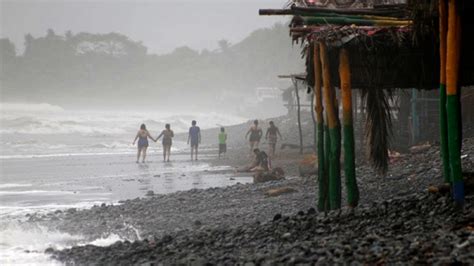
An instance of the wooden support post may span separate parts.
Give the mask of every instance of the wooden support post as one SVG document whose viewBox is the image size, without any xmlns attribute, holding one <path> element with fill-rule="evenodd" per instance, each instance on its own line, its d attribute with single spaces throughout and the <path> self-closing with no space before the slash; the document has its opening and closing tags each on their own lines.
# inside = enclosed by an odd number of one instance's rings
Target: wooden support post
<svg viewBox="0 0 474 266">
<path fill-rule="evenodd" d="M 460 56 L 461 22 L 459 12 L 459 8 L 457 4 L 460 1 L 454 0 L 448 0 L 448 25 L 447 40 L 446 73 L 447 111 L 448 141 L 450 168 L 450 177 L 452 182 L 453 192 L 453 197 L 456 203 L 462 205 L 464 202 L 464 184 L 462 174 L 460 154 L 461 143 L 460 124 L 460 100 L 458 96 L 458 75 Z"/>
<path fill-rule="evenodd" d="M 443 175 L 445 183 L 450 183 L 449 151 L 448 146 L 448 132 L 447 117 L 446 94 L 446 61 L 447 29 L 447 20 L 448 16 L 447 13 L 446 0 L 439 0 L 439 25 L 440 47 L 440 74 L 439 97 L 440 128 L 440 140 L 441 152 L 443 167 Z"/>
<path fill-rule="evenodd" d="M 358 204 L 359 198 L 359 192 L 356 179 L 355 167 L 354 142 L 354 132 L 352 114 L 352 95 L 350 65 L 348 51 L 342 47 L 339 54 L 339 69 L 341 93 L 343 113 L 343 124 L 344 146 L 344 170 L 346 182 L 347 197 L 348 205 L 355 208 Z"/>
<path fill-rule="evenodd" d="M 299 93 L 298 89 L 297 82 L 296 78 L 293 77 L 292 80 L 295 89 L 295 93 L 297 104 L 297 112 L 298 128 L 299 132 L 300 150 L 300 154 L 303 154 L 303 140 L 301 124 L 301 110 Z"/>
<path fill-rule="evenodd" d="M 323 176 L 325 184 L 321 187 L 325 189 L 323 196 L 324 194 L 324 209 L 326 213 L 330 208 L 330 194 L 331 192 L 329 186 L 330 179 L 330 175 L 329 170 L 331 162 L 330 161 L 330 150 L 331 144 L 329 128 L 328 123 L 328 117 L 327 112 L 325 112 L 325 116 L 324 133 L 324 171 Z"/>
<path fill-rule="evenodd" d="M 315 82 L 314 93 L 314 100 L 315 104 L 314 106 L 316 114 L 317 126 L 317 144 L 318 166 L 318 185 L 319 191 L 318 196 L 318 211 L 327 211 L 329 206 L 328 205 L 328 177 L 326 171 L 325 159 L 324 140 L 324 122 L 323 113 L 322 94 L 321 87 L 322 83 L 321 70 L 321 63 L 319 53 L 319 44 L 314 44 L 314 52 L 313 54 Z"/>
<path fill-rule="evenodd" d="M 411 143 L 412 145 L 416 145 L 419 139 L 419 116 L 417 110 L 417 89 L 411 89 L 411 125 L 412 133 L 411 138 L 412 136 Z"/>
<path fill-rule="evenodd" d="M 312 120 L 313 126 L 313 149 L 316 153 L 317 147 L 317 121 L 315 115 L 315 106 L 314 108 L 315 103 L 315 99 L 316 97 L 313 90 L 313 97 L 311 97 L 311 101 L 310 106 Z"/>
<path fill-rule="evenodd" d="M 324 99 L 328 123 L 328 130 L 330 142 L 329 153 L 329 203 L 330 209 L 339 209 L 341 205 L 341 188 L 340 173 L 337 172 L 340 170 L 340 163 L 338 155 L 340 152 L 340 133 L 337 112 L 337 102 L 334 89 L 331 83 L 331 76 L 327 49 L 325 43 L 320 43 L 320 55 L 322 68 L 324 89 Z"/>
</svg>

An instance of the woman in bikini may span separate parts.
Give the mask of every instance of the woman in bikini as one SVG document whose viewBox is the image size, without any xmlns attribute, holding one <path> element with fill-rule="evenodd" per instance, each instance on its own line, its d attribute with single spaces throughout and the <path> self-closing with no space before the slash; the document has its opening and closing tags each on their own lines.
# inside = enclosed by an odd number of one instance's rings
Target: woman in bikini
<svg viewBox="0 0 474 266">
<path fill-rule="evenodd" d="M 136 163 L 139 163 L 140 155 L 141 153 L 142 155 L 142 162 L 145 163 L 146 153 L 148 145 L 148 138 L 149 138 L 156 142 L 156 140 L 152 138 L 149 132 L 146 128 L 146 124 L 141 124 L 140 129 L 137 133 L 132 145 L 134 145 L 138 138 L 138 143 L 137 147 L 138 147 L 137 155 L 137 159 Z"/>
<path fill-rule="evenodd" d="M 278 128 L 278 127 L 275 126 L 273 121 L 270 121 L 269 124 L 270 125 L 266 132 L 265 138 L 267 141 L 269 145 L 269 150 L 268 154 L 272 157 L 275 157 L 276 145 L 278 138 L 282 139 L 282 137 Z"/>
<path fill-rule="evenodd" d="M 245 136 L 246 139 L 248 135 L 250 135 L 249 140 L 250 149 L 250 153 L 253 153 L 253 150 L 258 147 L 260 140 L 263 134 L 262 130 L 258 126 L 258 120 L 254 120 L 254 122 L 253 124 L 247 132 Z"/>
<path fill-rule="evenodd" d="M 160 135 L 156 138 L 155 142 L 162 137 L 163 137 L 162 141 L 163 149 L 163 160 L 169 162 L 170 160 L 170 151 L 172 143 L 172 138 L 174 137 L 174 133 L 170 128 L 170 124 L 166 124 L 165 126 L 165 130 L 162 131 Z"/>
</svg>

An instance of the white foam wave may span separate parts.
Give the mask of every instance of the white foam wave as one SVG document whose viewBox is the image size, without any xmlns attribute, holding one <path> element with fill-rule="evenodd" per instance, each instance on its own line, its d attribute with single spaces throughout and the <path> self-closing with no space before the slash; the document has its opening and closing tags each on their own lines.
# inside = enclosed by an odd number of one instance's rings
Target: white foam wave
<svg viewBox="0 0 474 266">
<path fill-rule="evenodd" d="M 3 112 L 9 111 L 20 112 L 60 112 L 65 110 L 62 107 L 45 103 L 1 103 L 0 101 L 0 110 Z"/>
<path fill-rule="evenodd" d="M 92 241 L 86 241 L 82 235 L 74 235 L 62 232 L 50 230 L 44 227 L 29 223 L 25 223 L 21 224 L 17 222 L 2 220 L 0 223 L 0 265 L 63 265 L 57 261 L 52 260 L 49 255 L 43 252 L 48 248 L 60 249 L 69 248 L 73 246 L 81 246 L 90 244 L 98 246 L 107 246 L 119 241 L 127 240 L 115 234 L 110 234 L 109 236 L 96 239 Z"/>
<path fill-rule="evenodd" d="M 41 134 L 45 135 L 52 134 L 70 134 L 95 135 L 99 135 L 122 134 L 127 132 L 127 128 L 122 128 L 123 124 L 114 125 L 109 121 L 98 119 L 89 120 L 78 117 L 73 118 L 57 116 L 36 115 L 34 116 L 23 116 L 19 117 L 11 116 L 3 116 L 0 123 L 1 125 L 0 133 L 5 134 Z"/>
<path fill-rule="evenodd" d="M 31 213 L 44 214 L 58 210 L 63 210 L 71 208 L 82 209 L 89 208 L 95 205 L 99 205 L 103 203 L 112 204 L 118 204 L 115 202 L 108 202 L 106 198 L 102 200 L 94 198 L 88 201 L 87 199 L 83 199 L 84 201 L 79 203 L 71 204 L 48 204 L 40 205 L 18 206 L 0 206 L 0 218 L 10 217 L 8 218 L 11 219 L 22 220 L 18 217 L 25 217 L 26 214 Z"/>
<path fill-rule="evenodd" d="M 109 236 L 100 238 L 92 241 L 88 243 L 85 244 L 88 244 L 98 246 L 102 246 L 104 247 L 113 244 L 118 241 L 124 241 L 125 239 L 116 234 L 110 234 Z M 83 245 L 85 245 L 84 243 Z"/>
<path fill-rule="evenodd" d="M 55 195 L 61 195 L 74 194 L 74 192 L 70 191 L 55 191 L 37 190 L 28 190 L 24 191 L 0 191 L 0 196 L 3 195 L 17 195 L 32 194 L 36 194 Z"/>
<path fill-rule="evenodd" d="M 135 151 L 131 151 L 129 152 L 100 152 L 78 153 L 69 153 L 47 154 L 37 154 L 15 155 L 0 155 L 0 159 L 6 160 L 7 159 L 21 159 L 42 158 L 51 158 L 58 157 L 79 156 L 93 156 L 114 155 L 122 155 L 135 154 Z"/>
<path fill-rule="evenodd" d="M 170 123 L 175 133 L 186 132 L 189 128 L 191 120 L 197 120 L 199 125 L 202 129 L 237 124 L 246 121 L 243 117 L 217 113 L 176 114 L 168 113 L 109 111 L 77 111 L 67 110 L 48 104 L 18 104 L 2 103 L 2 113 L 0 117 L 0 159 L 14 159 L 90 155 L 129 154 L 136 152 L 130 144 L 141 123 L 145 123 L 153 136 L 157 136 L 164 127 L 164 123 Z M 173 146 L 174 152 L 181 150 L 177 141 Z"/>
<path fill-rule="evenodd" d="M 2 221 L 0 225 L 0 265 L 16 265 L 20 264 L 25 265 L 62 265 L 59 263 L 51 259 L 48 255 L 44 253 L 44 250 L 50 247 L 57 248 L 62 248 L 70 246 L 84 238 L 81 237 L 55 231 L 50 231 L 43 227 L 30 224 L 19 224 L 15 222 Z"/>
<path fill-rule="evenodd" d="M 11 183 L 8 183 L 4 184 L 0 184 L 0 189 L 10 188 L 23 187 L 29 187 L 33 185 L 31 184 L 23 184 Z"/>
</svg>

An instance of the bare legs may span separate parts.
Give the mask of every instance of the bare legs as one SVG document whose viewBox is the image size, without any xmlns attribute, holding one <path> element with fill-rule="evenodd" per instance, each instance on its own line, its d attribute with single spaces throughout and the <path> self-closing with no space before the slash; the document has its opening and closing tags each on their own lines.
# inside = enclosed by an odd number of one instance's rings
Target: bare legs
<svg viewBox="0 0 474 266">
<path fill-rule="evenodd" d="M 148 147 L 144 147 L 143 149 L 142 147 L 142 162 L 145 163 L 147 148 Z"/>
<path fill-rule="evenodd" d="M 269 143 L 269 155 L 272 157 L 276 156 L 275 155 L 276 147 L 276 143 Z"/>
<path fill-rule="evenodd" d="M 145 163 L 146 155 L 147 147 L 142 147 L 137 150 L 137 158 L 136 163 L 139 163 L 140 158 L 140 154 L 142 154 L 142 162 Z"/>
<path fill-rule="evenodd" d="M 137 158 L 136 163 L 139 163 L 140 156 L 142 148 L 138 148 L 137 151 Z"/>
<path fill-rule="evenodd" d="M 193 158 L 193 154 L 195 154 L 195 159 L 197 162 L 198 158 L 198 146 L 196 145 L 192 146 L 191 147 L 191 160 L 193 160 L 194 156 Z"/>
<path fill-rule="evenodd" d="M 163 160 L 168 162 L 170 161 L 169 157 L 170 159 L 170 153 L 171 145 L 163 145 Z"/>
<path fill-rule="evenodd" d="M 259 141 L 251 141 L 249 142 L 250 146 L 250 153 L 253 154 L 254 149 L 258 148 L 259 145 Z"/>
</svg>

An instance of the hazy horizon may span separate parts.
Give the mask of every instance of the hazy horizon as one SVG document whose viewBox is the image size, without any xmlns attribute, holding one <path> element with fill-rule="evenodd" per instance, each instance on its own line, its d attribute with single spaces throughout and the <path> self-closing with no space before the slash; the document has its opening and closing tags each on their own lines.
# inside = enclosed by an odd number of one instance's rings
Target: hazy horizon
<svg viewBox="0 0 474 266">
<path fill-rule="evenodd" d="M 278 22 L 286 21 L 284 17 L 258 17 L 258 8 L 279 8 L 285 4 L 285 0 L 260 0 L 256 1 L 244 0 L 237 1 L 225 0 L 221 1 L 213 0 L 192 1 L 188 0 L 155 0 L 121 1 L 103 0 L 99 1 L 87 0 L 0 0 L 1 23 L 0 38 L 8 38 L 15 44 L 17 54 L 22 54 L 24 50 L 24 36 L 29 33 L 36 37 L 45 35 L 48 29 L 53 29 L 56 33 L 61 35 L 70 30 L 74 34 L 79 32 L 100 33 L 116 32 L 127 36 L 136 41 L 141 41 L 151 54 L 165 54 L 171 52 L 176 48 L 186 46 L 199 51 L 206 49 L 211 51 L 218 48 L 218 41 L 224 39 L 233 44 L 243 40 L 254 30 L 271 26 Z"/>
</svg>

